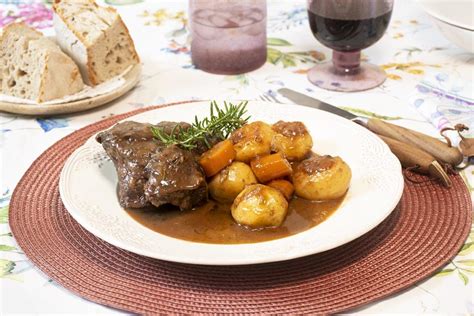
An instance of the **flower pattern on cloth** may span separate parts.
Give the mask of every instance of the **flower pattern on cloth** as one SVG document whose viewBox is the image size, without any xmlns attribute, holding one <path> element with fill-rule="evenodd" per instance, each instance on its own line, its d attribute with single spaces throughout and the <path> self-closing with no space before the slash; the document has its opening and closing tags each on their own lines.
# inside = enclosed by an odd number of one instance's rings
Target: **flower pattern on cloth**
<svg viewBox="0 0 474 316">
<path fill-rule="evenodd" d="M 110 104 L 82 113 L 48 117 L 29 117 L 0 113 L 0 136 L 1 164 L 0 175 L 0 313 L 51 313 L 53 306 L 58 313 L 89 313 L 116 314 L 117 311 L 83 300 L 61 288 L 37 270 L 18 248 L 8 226 L 8 205 L 13 189 L 23 173 L 39 154 L 68 133 L 104 118 L 150 105 L 184 100 L 221 99 L 275 100 L 289 102 L 276 92 L 280 87 L 288 87 L 348 110 L 360 116 L 384 119 L 436 136 L 443 126 L 463 123 L 471 127 L 470 135 L 474 136 L 473 58 L 445 39 L 414 1 L 396 1 L 391 23 L 384 37 L 376 44 L 362 52 L 362 60 L 376 64 L 386 71 L 387 79 L 381 86 L 368 91 L 353 93 L 330 92 L 314 86 L 306 79 L 307 71 L 315 64 L 328 61 L 331 57 L 331 50 L 319 44 L 311 33 L 307 20 L 306 0 L 268 0 L 267 35 L 267 63 L 259 69 L 250 73 L 230 76 L 211 75 L 195 68 L 191 61 L 190 42 L 186 0 L 99 0 L 100 4 L 114 5 L 124 20 L 134 40 L 144 66 L 140 82 L 134 90 Z M 434 276 L 394 297 L 384 299 L 380 303 L 362 307 L 353 313 L 439 313 L 474 314 L 472 291 L 474 267 L 474 228 L 458 255 Z M 0 0 L 0 28 L 12 22 L 25 22 L 49 35 L 53 35 L 51 0 Z M 474 167 L 460 172 L 470 189 L 474 193 Z"/>
<path fill-rule="evenodd" d="M 48 132 L 56 128 L 60 128 L 67 127 L 68 125 L 68 119 L 59 119 L 61 118 L 53 119 L 42 119 L 38 118 L 36 120 L 40 126 L 44 131 L 44 132 Z"/>
<path fill-rule="evenodd" d="M 442 72 L 437 72 L 433 71 L 423 78 L 416 86 L 415 92 L 410 99 L 410 104 L 428 121 L 438 130 L 448 127 L 453 127 L 457 124 L 463 124 L 471 129 L 463 133 L 464 136 L 474 138 L 474 81 L 466 80 L 457 76 Z M 447 134 L 452 138 L 453 143 L 457 145 L 460 139 L 454 131 Z"/>
<path fill-rule="evenodd" d="M 17 23 L 21 22 L 29 25 L 38 29 L 42 29 L 51 27 L 52 25 L 53 14 L 52 10 L 42 3 L 36 3 L 26 4 L 22 3 L 15 6 L 8 6 L 8 8 L 0 8 L 0 27 L 3 27 L 11 23 Z"/>
</svg>

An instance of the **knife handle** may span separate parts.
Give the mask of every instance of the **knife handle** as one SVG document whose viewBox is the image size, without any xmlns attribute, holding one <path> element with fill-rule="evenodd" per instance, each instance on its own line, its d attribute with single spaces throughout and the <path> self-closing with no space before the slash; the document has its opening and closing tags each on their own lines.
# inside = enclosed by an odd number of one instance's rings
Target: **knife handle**
<svg viewBox="0 0 474 316">
<path fill-rule="evenodd" d="M 369 119 L 366 126 L 372 131 L 380 135 L 388 137 L 406 143 L 423 150 L 430 154 L 442 163 L 447 163 L 453 166 L 460 164 L 463 160 L 463 157 L 460 151 L 455 147 L 450 147 L 445 143 L 437 139 L 421 133 L 403 127 L 388 123 L 378 119 Z"/>
<path fill-rule="evenodd" d="M 451 181 L 445 171 L 432 155 L 418 148 L 386 136 L 378 135 L 389 147 L 392 152 L 400 161 L 404 168 L 419 166 L 413 171 L 429 174 L 434 177 L 441 180 L 446 187 L 451 187 Z"/>
</svg>

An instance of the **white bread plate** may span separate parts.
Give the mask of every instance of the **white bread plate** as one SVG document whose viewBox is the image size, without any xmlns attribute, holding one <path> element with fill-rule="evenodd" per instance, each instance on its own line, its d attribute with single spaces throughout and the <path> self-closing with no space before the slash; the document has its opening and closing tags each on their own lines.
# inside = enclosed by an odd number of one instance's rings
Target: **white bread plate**
<svg viewBox="0 0 474 316">
<path fill-rule="evenodd" d="M 17 114 L 42 116 L 45 115 L 51 115 L 64 114 L 78 112 L 87 110 L 101 106 L 117 99 L 122 96 L 136 86 L 139 81 L 141 70 L 141 64 L 136 64 L 123 75 L 124 83 L 115 89 L 99 95 L 68 102 L 49 104 L 48 103 L 42 104 L 31 104 L 11 102 L 4 101 L 0 101 L 0 111 L 2 111 Z"/>
<path fill-rule="evenodd" d="M 452 1 L 440 0 L 419 0 L 418 2 L 424 11 L 428 13 L 443 35 L 450 41 L 460 47 L 471 53 L 474 53 L 474 1 L 470 0 L 456 0 Z"/>
</svg>

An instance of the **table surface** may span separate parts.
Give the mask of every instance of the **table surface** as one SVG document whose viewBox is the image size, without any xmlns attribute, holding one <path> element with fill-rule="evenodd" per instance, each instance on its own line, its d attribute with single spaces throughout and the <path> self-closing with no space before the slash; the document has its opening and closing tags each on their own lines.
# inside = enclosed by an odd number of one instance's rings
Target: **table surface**
<svg viewBox="0 0 474 316">
<path fill-rule="evenodd" d="M 119 312 L 85 300 L 68 292 L 34 267 L 17 246 L 8 226 L 8 203 L 15 186 L 34 159 L 59 139 L 84 126 L 110 116 L 154 104 L 193 99 L 259 99 L 264 95 L 275 95 L 277 89 L 283 86 L 301 91 L 338 106 L 347 107 L 360 115 L 381 117 L 395 123 L 435 136 L 439 133 L 409 102 L 418 82 L 429 73 L 437 72 L 455 76 L 466 82 L 473 82 L 473 55 L 464 52 L 443 38 L 427 15 L 412 1 L 397 1 L 390 26 L 384 37 L 377 43 L 363 52 L 363 58 L 384 68 L 388 74 L 387 82 L 375 89 L 357 93 L 339 93 L 321 90 L 311 85 L 306 78 L 307 69 L 331 56 L 330 51 L 315 40 L 309 30 L 304 1 L 268 0 L 268 36 L 269 60 L 261 69 L 247 74 L 234 76 L 211 75 L 195 69 L 191 63 L 186 25 L 186 1 L 170 1 L 108 0 L 109 4 L 125 1 L 129 4 L 116 6 L 128 26 L 144 65 L 140 83 L 132 92 L 110 104 L 85 113 L 44 118 L 26 117 L 0 113 L 0 310 L 2 314 L 15 313 L 90 313 L 113 314 Z M 474 237 L 472 231 L 459 255 L 436 275 L 396 295 L 353 311 L 358 313 L 440 313 L 473 314 Z M 0 0 L 0 27 L 12 20 L 23 20 L 35 26 L 48 35 L 53 35 L 50 5 L 41 3 L 27 4 Z M 471 190 L 474 183 L 474 167 L 461 172 Z"/>
</svg>

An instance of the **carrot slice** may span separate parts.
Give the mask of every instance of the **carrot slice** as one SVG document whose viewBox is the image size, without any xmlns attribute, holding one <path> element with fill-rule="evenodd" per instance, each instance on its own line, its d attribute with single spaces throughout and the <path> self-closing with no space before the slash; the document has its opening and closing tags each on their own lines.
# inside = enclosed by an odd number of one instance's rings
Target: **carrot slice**
<svg viewBox="0 0 474 316">
<path fill-rule="evenodd" d="M 220 142 L 215 145 L 209 150 L 203 153 L 199 161 L 199 163 L 203 169 L 207 177 L 210 177 L 216 174 L 227 166 L 231 164 L 235 157 L 236 153 L 231 140 L 225 140 Z"/>
<path fill-rule="evenodd" d="M 251 167 L 254 173 L 258 180 L 262 183 L 275 179 L 284 177 L 290 175 L 292 172 L 292 168 L 290 164 L 279 152 L 275 154 L 269 155 L 261 157 L 258 157 L 251 161 Z"/>
<path fill-rule="evenodd" d="M 294 187 L 292 183 L 286 180 L 280 179 L 276 179 L 278 180 L 273 180 L 266 184 L 267 185 L 274 188 L 278 190 L 284 195 L 287 200 L 290 200 L 292 196 L 294 191 Z"/>
</svg>

